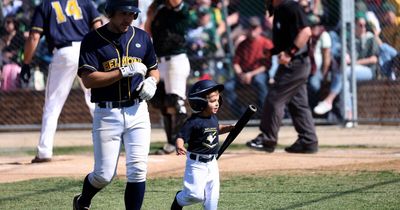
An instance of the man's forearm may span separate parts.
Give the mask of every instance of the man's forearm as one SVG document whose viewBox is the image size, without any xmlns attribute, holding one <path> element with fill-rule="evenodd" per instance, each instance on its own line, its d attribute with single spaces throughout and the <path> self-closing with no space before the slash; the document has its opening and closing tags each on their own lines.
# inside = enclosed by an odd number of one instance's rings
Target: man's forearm
<svg viewBox="0 0 400 210">
<path fill-rule="evenodd" d="M 300 49 L 304 47 L 308 42 L 312 34 L 311 31 L 310 27 L 306 27 L 302 29 L 301 29 L 296 37 L 294 41 L 294 45 Z"/>
<path fill-rule="evenodd" d="M 23 63 L 25 64 L 29 64 L 31 63 L 38 44 L 40 40 L 40 34 L 36 32 L 30 32 L 29 36 L 24 46 L 24 59 Z"/>
</svg>

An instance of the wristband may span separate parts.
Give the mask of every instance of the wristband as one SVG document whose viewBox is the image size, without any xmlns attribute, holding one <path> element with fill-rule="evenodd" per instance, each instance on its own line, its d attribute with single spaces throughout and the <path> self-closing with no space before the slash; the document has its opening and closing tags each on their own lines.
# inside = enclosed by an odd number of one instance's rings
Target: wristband
<svg viewBox="0 0 400 210">
<path fill-rule="evenodd" d="M 294 56 L 299 50 L 299 49 L 296 45 L 292 44 L 294 45 L 285 52 L 291 57 L 295 57 Z"/>
</svg>

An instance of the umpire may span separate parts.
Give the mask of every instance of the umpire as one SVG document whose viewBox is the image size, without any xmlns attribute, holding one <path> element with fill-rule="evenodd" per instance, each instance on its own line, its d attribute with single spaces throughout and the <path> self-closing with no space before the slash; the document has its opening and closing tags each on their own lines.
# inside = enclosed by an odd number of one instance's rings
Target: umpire
<svg viewBox="0 0 400 210">
<path fill-rule="evenodd" d="M 285 148 L 285 151 L 291 153 L 316 153 L 318 150 L 318 140 L 315 131 L 314 123 L 308 103 L 306 83 L 311 69 L 309 54 L 309 41 L 311 34 L 311 30 L 305 14 L 303 10 L 298 3 L 292 0 L 267 0 L 267 5 L 270 15 L 274 15 L 273 26 L 273 41 L 274 45 L 273 54 L 278 54 L 280 64 L 275 79 L 276 81 L 269 92 L 264 103 L 263 112 L 260 127 L 261 133 L 254 139 L 245 144 L 251 148 L 268 152 L 273 152 L 277 144 L 278 138 L 278 133 L 284 114 L 285 105 L 287 105 L 295 128 L 298 133 L 298 138 L 293 145 Z"/>
</svg>

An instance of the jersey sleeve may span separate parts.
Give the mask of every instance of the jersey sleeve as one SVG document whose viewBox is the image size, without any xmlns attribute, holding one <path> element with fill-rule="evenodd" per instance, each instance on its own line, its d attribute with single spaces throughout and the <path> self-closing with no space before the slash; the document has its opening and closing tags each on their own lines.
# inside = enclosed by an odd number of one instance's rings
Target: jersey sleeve
<svg viewBox="0 0 400 210">
<path fill-rule="evenodd" d="M 38 33 L 43 33 L 44 29 L 44 13 L 41 6 L 40 5 L 35 8 L 34 14 L 32 18 L 31 25 L 31 29 L 29 30 L 40 32 Z"/>
<path fill-rule="evenodd" d="M 151 40 L 149 35 L 146 32 L 146 44 L 147 48 L 143 63 L 146 65 L 149 70 L 154 70 L 158 68 L 157 59 L 153 44 Z"/>
<path fill-rule="evenodd" d="M 310 26 L 310 24 L 307 18 L 307 16 L 304 11 L 300 6 L 300 5 L 296 3 L 292 5 L 294 6 L 292 7 L 290 7 L 290 11 L 294 16 L 295 23 L 298 29 L 301 29 Z"/>
<path fill-rule="evenodd" d="M 88 1 L 87 6 L 88 7 L 87 10 L 89 19 L 91 24 L 92 24 L 98 20 L 101 20 L 101 18 L 100 14 L 93 4 L 92 2 Z"/>
<path fill-rule="evenodd" d="M 93 41 L 94 40 L 92 36 L 89 36 L 94 33 L 90 33 L 84 38 L 81 44 L 79 60 L 79 64 L 78 73 L 79 77 L 84 71 L 97 71 L 97 69 L 99 69 L 98 59 L 96 55 L 96 52 L 93 46 L 97 46 L 96 45 Z"/>
</svg>

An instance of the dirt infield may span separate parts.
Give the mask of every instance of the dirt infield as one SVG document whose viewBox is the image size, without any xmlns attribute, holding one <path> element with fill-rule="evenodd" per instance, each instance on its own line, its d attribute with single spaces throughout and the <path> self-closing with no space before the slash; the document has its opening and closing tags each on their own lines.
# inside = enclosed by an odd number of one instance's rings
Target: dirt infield
<svg viewBox="0 0 400 210">
<path fill-rule="evenodd" d="M 386 170 L 400 172 L 400 131 L 399 127 L 377 126 L 360 126 L 356 128 L 346 129 L 336 126 L 318 126 L 317 131 L 321 147 L 317 154 L 287 154 L 280 147 L 273 153 L 258 152 L 247 149 L 230 151 L 229 147 L 219 161 L 220 169 L 222 176 L 245 174 L 255 175 L 259 174 L 300 172 L 329 172 L 369 170 L 377 171 Z M 35 178 L 56 177 L 67 177 L 82 178 L 93 168 L 93 158 L 91 154 L 68 155 L 55 155 L 52 162 L 40 164 L 30 164 L 31 156 L 0 156 L 0 183 L 26 180 Z M 185 161 L 184 157 L 173 155 L 158 156 L 150 155 L 148 176 L 152 178 L 161 177 L 182 177 Z M 16 150 L 24 148 L 34 148 L 38 138 L 39 132 L 25 132 L 21 133 L 0 133 L 0 150 Z M 66 146 L 91 145 L 90 131 L 60 131 L 56 133 L 55 146 L 60 147 Z M 292 143 L 296 138 L 296 134 L 291 126 L 284 126 L 279 133 L 279 144 L 284 146 Z M 254 127 L 245 128 L 234 143 L 241 144 L 257 135 L 258 129 Z M 163 141 L 164 135 L 161 129 L 153 129 L 152 141 Z M 118 169 L 118 175 L 122 177 L 125 175 L 125 158 L 120 158 Z M 221 136 L 222 141 L 226 136 Z"/>
</svg>

